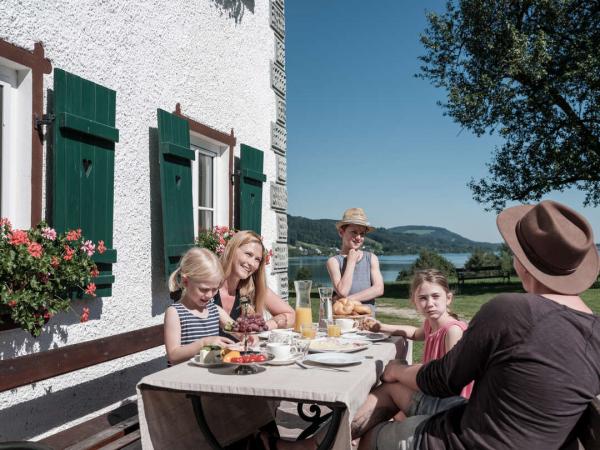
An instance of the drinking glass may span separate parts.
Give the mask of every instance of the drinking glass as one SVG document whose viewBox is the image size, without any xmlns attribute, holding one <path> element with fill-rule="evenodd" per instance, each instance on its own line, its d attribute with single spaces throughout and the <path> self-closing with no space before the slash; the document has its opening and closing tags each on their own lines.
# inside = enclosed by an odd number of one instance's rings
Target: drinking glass
<svg viewBox="0 0 600 450">
<path fill-rule="evenodd" d="M 328 320 L 327 323 L 327 333 L 328 337 L 340 337 L 341 335 L 341 326 L 337 324 L 336 324 L 334 320 Z"/>
<path fill-rule="evenodd" d="M 329 287 L 319 287 L 318 290 L 320 298 L 319 321 L 319 331 L 326 331 L 327 327 L 327 321 L 333 319 L 332 302 L 333 288 Z"/>
<path fill-rule="evenodd" d="M 310 339 L 298 338 L 294 340 L 294 344 L 298 352 L 302 355 L 302 359 L 305 357 L 309 350 L 310 345 L 311 341 Z"/>
<path fill-rule="evenodd" d="M 308 339 L 312 339 L 316 338 L 318 328 L 318 324 L 316 323 L 305 323 L 301 325 L 301 334 L 302 338 Z"/>
</svg>

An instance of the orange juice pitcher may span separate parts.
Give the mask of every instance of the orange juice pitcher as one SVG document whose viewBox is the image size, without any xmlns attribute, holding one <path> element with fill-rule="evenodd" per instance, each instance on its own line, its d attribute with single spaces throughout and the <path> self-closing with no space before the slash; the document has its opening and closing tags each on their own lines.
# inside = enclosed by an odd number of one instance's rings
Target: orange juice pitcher
<svg viewBox="0 0 600 450">
<path fill-rule="evenodd" d="M 310 297 L 310 293 L 312 285 L 312 280 L 299 280 L 294 282 L 296 294 L 295 317 L 295 324 L 294 331 L 301 332 L 301 326 L 304 324 L 312 324 L 312 314 Z"/>
</svg>

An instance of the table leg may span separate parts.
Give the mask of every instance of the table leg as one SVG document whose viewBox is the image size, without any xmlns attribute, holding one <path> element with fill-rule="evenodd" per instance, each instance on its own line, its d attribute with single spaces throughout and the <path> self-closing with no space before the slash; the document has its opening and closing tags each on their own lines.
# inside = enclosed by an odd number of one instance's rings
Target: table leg
<svg viewBox="0 0 600 450">
<path fill-rule="evenodd" d="M 192 403 L 196 419 L 199 426 L 202 432 L 208 443 L 213 450 L 222 450 L 222 448 L 218 442 L 214 435 L 211 431 L 205 418 L 201 402 L 201 399 L 198 395 L 188 395 Z"/>
<path fill-rule="evenodd" d="M 303 410 L 304 403 L 298 403 L 298 414 L 304 421 L 312 422 L 299 436 L 297 440 L 298 441 L 305 439 L 316 432 L 325 421 L 329 421 L 330 422 L 324 437 L 318 446 L 318 450 L 327 450 L 333 447 L 345 408 L 344 406 L 330 406 L 331 412 L 321 416 L 321 410 L 319 405 L 311 404 L 309 408 L 313 416 L 306 415 Z"/>
</svg>

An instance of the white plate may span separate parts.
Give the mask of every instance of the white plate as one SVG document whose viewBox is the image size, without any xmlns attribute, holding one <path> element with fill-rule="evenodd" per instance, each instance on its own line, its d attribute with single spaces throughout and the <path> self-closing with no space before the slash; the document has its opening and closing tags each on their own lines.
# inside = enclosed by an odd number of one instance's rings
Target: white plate
<svg viewBox="0 0 600 450">
<path fill-rule="evenodd" d="M 362 340 L 339 338 L 322 338 L 311 341 L 309 352 L 314 353 L 334 352 L 339 353 L 350 353 L 359 351 L 365 349 L 372 344 L 369 341 Z"/>
<path fill-rule="evenodd" d="M 204 363 L 196 362 L 192 357 L 189 361 L 190 364 L 198 367 L 209 368 L 221 367 L 225 366 L 225 363 L 221 362 L 213 363 Z"/>
<path fill-rule="evenodd" d="M 347 366 L 349 365 L 360 364 L 364 358 L 346 353 L 340 353 L 332 352 L 330 353 L 321 353 L 308 355 L 305 359 L 305 361 L 309 361 L 315 363 L 326 365 L 335 366 Z"/>
<path fill-rule="evenodd" d="M 389 336 L 383 333 L 367 332 L 355 332 L 348 334 L 344 335 L 344 339 L 365 340 L 363 341 L 377 342 L 385 340 L 389 338 Z"/>
<path fill-rule="evenodd" d="M 291 357 L 287 359 L 283 360 L 274 359 L 266 362 L 267 364 L 277 366 L 289 365 L 292 364 L 303 356 L 300 352 L 297 354 L 291 355 Z"/>
</svg>

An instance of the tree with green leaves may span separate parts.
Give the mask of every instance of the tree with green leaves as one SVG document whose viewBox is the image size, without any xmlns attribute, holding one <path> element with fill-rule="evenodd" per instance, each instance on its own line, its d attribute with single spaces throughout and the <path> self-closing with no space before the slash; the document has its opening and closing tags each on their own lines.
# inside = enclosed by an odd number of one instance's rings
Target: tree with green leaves
<svg viewBox="0 0 600 450">
<path fill-rule="evenodd" d="M 488 164 L 489 177 L 478 180 L 472 179 L 469 184 L 475 200 L 486 205 L 486 209 L 502 209 L 508 201 L 538 201 L 545 194 L 573 187 L 585 192 L 585 205 L 600 205 L 600 43 L 600 4 L 598 0 L 448 0 L 444 14 L 428 13 L 428 26 L 421 38 L 426 51 L 419 76 L 447 90 L 447 102 L 442 104 L 447 114 L 463 127 L 480 136 L 486 133 L 498 133 L 504 140 L 504 144 L 496 149 L 492 162 Z"/>
<path fill-rule="evenodd" d="M 434 251 L 427 250 L 423 250 L 419 253 L 419 257 L 415 261 L 408 269 L 404 269 L 400 271 L 397 277 L 397 281 L 400 281 L 410 279 L 416 271 L 428 269 L 436 269 L 440 271 L 448 278 L 455 277 L 456 274 L 454 265 L 448 260 Z"/>
<path fill-rule="evenodd" d="M 480 269 L 483 267 L 500 266 L 501 262 L 500 258 L 495 254 L 493 252 L 485 251 L 481 249 L 476 249 L 470 256 L 466 263 L 465 262 L 464 268 L 468 270 L 473 270 Z"/>
</svg>

